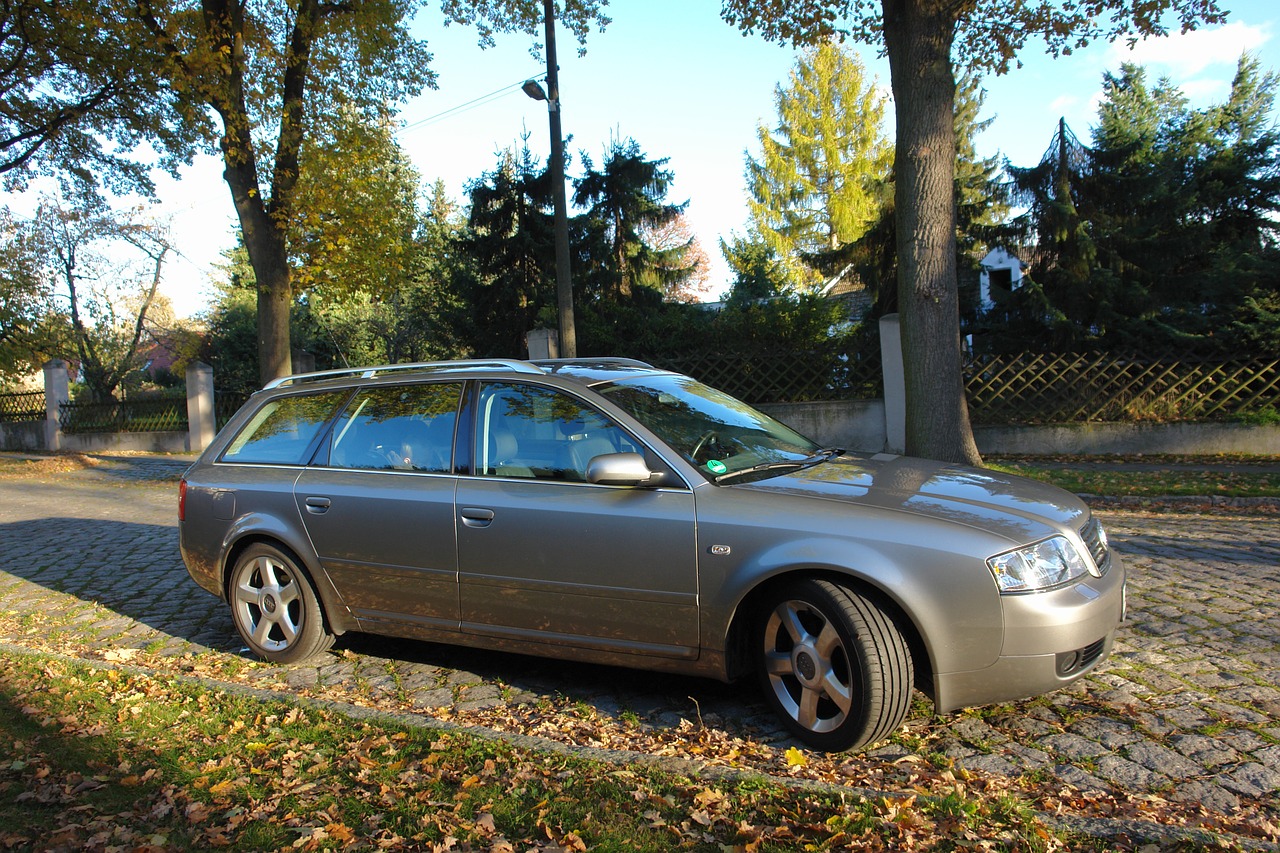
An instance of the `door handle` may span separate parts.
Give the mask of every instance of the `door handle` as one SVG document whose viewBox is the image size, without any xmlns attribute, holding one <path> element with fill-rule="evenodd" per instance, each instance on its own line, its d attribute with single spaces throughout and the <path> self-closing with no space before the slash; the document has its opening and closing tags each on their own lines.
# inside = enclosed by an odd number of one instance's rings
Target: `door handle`
<svg viewBox="0 0 1280 853">
<path fill-rule="evenodd" d="M 313 496 L 305 498 L 305 505 L 309 513 L 316 514 L 322 514 L 330 508 L 331 504 L 331 500 L 327 497 Z"/>
<path fill-rule="evenodd" d="M 489 526 L 492 522 L 495 516 L 494 511 L 486 508 L 465 507 L 460 510 L 460 514 L 464 525 L 473 528 L 483 528 Z"/>
</svg>

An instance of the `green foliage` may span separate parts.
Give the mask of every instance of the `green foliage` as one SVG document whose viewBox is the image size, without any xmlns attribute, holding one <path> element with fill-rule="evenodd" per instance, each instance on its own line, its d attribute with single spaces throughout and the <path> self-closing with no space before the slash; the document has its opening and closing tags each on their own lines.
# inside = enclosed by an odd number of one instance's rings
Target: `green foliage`
<svg viewBox="0 0 1280 853">
<path fill-rule="evenodd" d="M 1273 470 L 1273 459 L 1268 457 L 1202 456 L 1072 457 L 1005 457 L 990 465 L 992 469 L 1041 480 L 1078 494 L 1139 497 L 1155 499 L 1170 496 L 1270 497 L 1280 497 L 1280 475 Z"/>
<path fill-rule="evenodd" d="M 161 81 L 162 56 L 132 16 L 133 3 L 122 0 L 12 0 L 0 7 L 0 91 L 0 167 L 6 190 L 23 191 L 33 177 L 56 176 L 74 194 L 95 194 L 99 191 L 152 193 L 150 173 L 156 162 L 176 176 L 177 165 L 189 161 L 195 139 L 208 132 L 209 118 L 194 108 L 188 92 L 166 88 Z"/>
<path fill-rule="evenodd" d="M 418 5 L 414 0 L 374 0 L 358 3 L 278 2 L 243 4 L 235 0 L 185 0 L 163 5 L 141 0 L 129 9 L 148 36 L 147 47 L 165 55 L 161 68 L 171 91 L 188 93 L 218 115 L 222 127 L 217 139 L 226 167 L 224 172 L 240 221 L 242 237 L 258 281 L 259 362 L 262 380 L 287 371 L 290 357 L 290 311 L 295 295 L 287 243 L 288 229 L 295 223 L 296 195 L 304 166 L 323 162 L 323 149 L 311 149 L 321 128 L 353 126 L 346 112 L 372 122 L 407 97 L 434 83 L 427 44 L 409 28 Z M 493 32 L 540 32 L 540 10 L 529 0 L 450 2 L 440 5 L 445 21 L 477 25 L 483 42 L 491 44 Z M 581 40 L 592 23 L 606 24 L 598 0 L 580 0 L 565 5 L 563 18 Z M 324 178 L 311 175 L 312 188 L 323 196 Z M 316 247 L 325 251 L 342 249 L 335 241 L 321 241 Z"/>
<path fill-rule="evenodd" d="M 204 317 L 208 335 L 199 358 L 212 367 L 217 390 L 248 394 L 262 386 L 259 380 L 257 338 L 257 303 L 252 272 L 247 261 L 247 255 L 242 246 L 227 253 L 230 262 L 222 268 L 225 279 L 218 285 L 220 293 Z"/>
<path fill-rule="evenodd" d="M 1003 237 L 1003 226 L 1009 211 L 1008 189 L 1001 175 L 1001 159 L 998 153 L 984 158 L 977 153 L 976 137 L 990 126 L 995 117 L 980 118 L 987 94 L 977 74 L 967 73 L 957 81 L 954 111 L 956 154 L 955 190 L 957 217 L 957 251 L 962 256 L 982 255 Z"/>
<path fill-rule="evenodd" d="M 1225 19 L 1214 0 L 1148 0 L 1134 5 L 1126 0 L 1105 0 L 1085 5 L 1067 2 L 1031 4 L 1009 0 L 976 0 L 966 3 L 905 2 L 885 5 L 835 0 L 788 4 L 737 0 L 722 0 L 721 16 L 748 34 L 758 32 L 775 41 L 812 45 L 841 39 L 882 46 L 890 65 L 896 123 L 896 147 L 912 155 L 896 164 L 895 191 L 898 221 L 894 230 L 899 264 L 899 310 L 903 317 L 903 363 L 908 391 L 906 427 L 907 450 L 916 455 L 975 464 L 980 461 L 967 413 L 960 373 L 959 290 L 953 243 L 956 222 L 954 145 L 955 93 L 953 53 L 961 68 L 1007 71 L 1031 34 L 1042 36 L 1051 54 L 1058 55 L 1083 47 L 1091 41 L 1161 33 L 1172 23 L 1191 31 L 1201 22 L 1218 23 Z"/>
<path fill-rule="evenodd" d="M 121 213 L 108 210 L 99 200 L 86 196 L 79 205 L 68 205 L 56 199 L 43 200 L 29 229 L 38 274 L 46 283 L 44 289 L 46 325 L 42 343 L 61 357 L 77 362 L 89 402 L 109 402 L 122 386 L 138 387 L 147 335 L 148 315 L 161 310 L 157 296 L 166 258 L 172 250 L 164 226 L 140 219 L 136 212 Z M 53 304 L 66 304 L 65 313 Z"/>
<path fill-rule="evenodd" d="M 7 207 L 0 210 L 0 387 L 37 370 L 42 363 L 61 349 L 59 340 L 64 329 L 63 319 L 54 310 L 51 282 L 43 270 L 43 261 L 37 235 L 32 225 L 15 219 Z"/>
<path fill-rule="evenodd" d="M 692 271 L 679 263 L 688 244 L 658 250 L 645 239 L 648 233 L 672 223 L 682 214 L 687 204 L 673 205 L 665 201 L 674 176 L 665 167 L 667 159 L 647 160 L 634 138 L 625 141 L 614 140 L 607 151 L 601 168 L 598 172 L 588 154 L 582 153 L 584 176 L 575 181 L 574 204 L 585 209 L 583 230 L 602 239 L 608 249 L 608 261 L 599 271 L 605 293 L 615 297 L 629 297 L 637 285 L 644 281 L 658 290 L 689 275 Z"/>
<path fill-rule="evenodd" d="M 1255 426 L 1280 426 L 1280 412 L 1273 406 L 1267 406 L 1257 410 L 1246 412 L 1242 412 L 1234 416 L 1232 420 L 1239 423 Z"/>
<path fill-rule="evenodd" d="M 505 150 L 497 167 L 470 186 L 470 218 L 453 245 L 460 259 L 451 273 L 450 290 L 456 300 L 443 318 L 451 334 L 473 354 L 482 357 L 523 357 L 525 353 L 524 334 L 540 325 L 554 325 L 555 292 L 553 220 L 548 176 L 525 144 L 520 151 Z"/>
<path fill-rule="evenodd" d="M 388 115 L 369 121 L 350 107 L 340 110 L 322 138 L 316 138 L 303 150 L 289 241 L 296 271 L 294 282 L 298 291 L 314 290 L 329 296 L 345 293 L 375 294 L 397 287 L 409 278 L 416 246 L 414 238 L 419 216 L 417 205 L 420 176 L 394 138 L 395 127 Z"/>
<path fill-rule="evenodd" d="M 764 299 L 782 294 L 789 289 L 786 269 L 778 259 L 776 249 L 756 235 L 745 237 L 733 235 L 732 242 L 721 241 L 721 251 L 735 276 L 729 293 L 724 298 L 741 301 Z"/>
<path fill-rule="evenodd" d="M 831 252 L 857 240 L 876 223 L 887 200 L 893 149 L 882 128 L 886 100 L 870 79 L 856 54 L 827 41 L 801 55 L 786 87 L 779 85 L 774 93 L 778 124 L 772 129 L 758 126 L 759 158 L 747 155 L 746 169 L 752 230 L 774 250 L 796 286 L 805 289 L 818 285 L 824 277 L 805 256 Z"/>
<path fill-rule="evenodd" d="M 1012 322 L 1020 330 L 1006 340 L 1014 346 L 1036 340 L 1062 347 L 1171 347 L 1223 352 L 1280 352 L 1276 322 L 1280 299 L 1280 134 L 1270 117 L 1280 79 L 1273 74 L 1263 75 L 1256 60 L 1242 56 L 1227 102 L 1193 110 L 1181 92 L 1164 79 L 1150 86 L 1143 68 L 1125 64 L 1119 74 L 1107 74 L 1092 150 L 1084 146 L 1062 124 L 1040 165 L 1027 169 L 1009 168 L 1021 202 L 1028 207 L 1021 229 L 1039 248 L 1032 275 L 1042 288 L 1044 305 L 1025 300 Z"/>
</svg>

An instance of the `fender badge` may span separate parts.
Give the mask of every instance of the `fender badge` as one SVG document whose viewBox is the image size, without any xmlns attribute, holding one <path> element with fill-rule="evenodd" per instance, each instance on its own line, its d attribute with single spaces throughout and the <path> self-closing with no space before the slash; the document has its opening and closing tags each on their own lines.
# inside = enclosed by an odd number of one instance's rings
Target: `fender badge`
<svg viewBox="0 0 1280 853">
<path fill-rule="evenodd" d="M 727 545 L 712 545 L 709 550 L 711 555 L 722 556 L 728 556 L 731 552 L 731 547 Z"/>
</svg>

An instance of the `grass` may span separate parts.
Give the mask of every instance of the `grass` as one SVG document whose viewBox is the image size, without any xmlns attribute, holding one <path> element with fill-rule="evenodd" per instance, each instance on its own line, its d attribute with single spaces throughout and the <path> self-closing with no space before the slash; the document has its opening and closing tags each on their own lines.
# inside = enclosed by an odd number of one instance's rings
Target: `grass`
<svg viewBox="0 0 1280 853">
<path fill-rule="evenodd" d="M 92 667 L 34 654 L 12 656 L 0 677 L 0 733 L 8 756 L 0 762 L 0 844 L 7 848 L 256 849 L 596 850 L 600 851 L 857 849 L 1008 850 L 1118 849 L 1109 843 L 1066 835 L 1045 825 L 1023 800 L 969 790 L 960 780 L 942 797 L 853 797 L 837 792 L 801 791 L 761 778 L 733 781 L 694 779 L 651 768 L 627 767 L 521 748 L 467 734 L 345 716 L 333 708 L 304 707 L 222 692 L 170 678 Z"/>
<path fill-rule="evenodd" d="M 1179 496 L 1280 497 L 1280 461 L 1273 457 L 1194 456 L 1125 457 L 1010 457 L 991 457 L 985 464 L 992 469 L 1045 481 L 1075 493 L 1115 497 L 1129 496 L 1147 498 Z"/>
</svg>

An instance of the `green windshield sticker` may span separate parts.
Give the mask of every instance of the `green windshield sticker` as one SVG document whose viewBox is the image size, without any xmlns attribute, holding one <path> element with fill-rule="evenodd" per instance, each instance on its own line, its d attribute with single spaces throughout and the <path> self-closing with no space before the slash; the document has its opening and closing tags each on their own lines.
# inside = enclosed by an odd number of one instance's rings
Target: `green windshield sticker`
<svg viewBox="0 0 1280 853">
<path fill-rule="evenodd" d="M 706 463 L 706 468 L 713 473 L 718 475 L 724 473 L 728 470 L 726 465 L 721 460 L 711 460 Z"/>
</svg>

